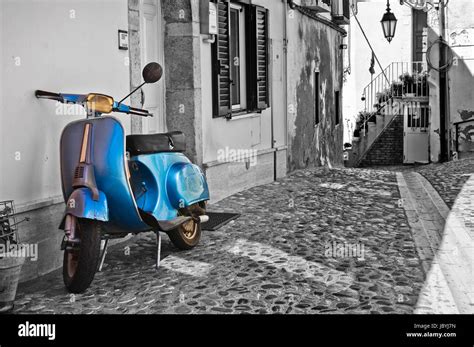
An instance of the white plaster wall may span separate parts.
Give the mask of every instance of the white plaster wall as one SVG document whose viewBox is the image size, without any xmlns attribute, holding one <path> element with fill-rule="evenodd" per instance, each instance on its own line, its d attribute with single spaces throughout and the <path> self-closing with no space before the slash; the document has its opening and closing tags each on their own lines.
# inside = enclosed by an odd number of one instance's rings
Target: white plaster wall
<svg viewBox="0 0 474 347">
<path fill-rule="evenodd" d="M 448 71 L 449 89 L 448 94 L 450 130 L 450 138 L 454 146 L 455 128 L 452 124 L 462 120 L 461 112 L 467 120 L 470 112 L 472 120 L 474 109 L 474 19 L 473 15 L 465 15 L 474 13 L 474 3 L 470 0 L 458 0 L 448 2 L 445 21 L 446 25 L 446 39 L 451 47 L 455 58 L 453 64 Z M 431 122 L 430 135 L 430 159 L 434 162 L 439 161 L 440 147 L 440 138 L 439 134 L 440 122 L 439 95 L 439 75 L 435 70 L 431 70 L 429 75 L 430 89 Z M 439 19 L 439 13 L 434 10 L 428 12 L 429 46 L 440 37 Z M 430 55 L 432 63 L 437 66 L 440 57 L 437 44 L 432 50 Z M 450 150 L 455 151 L 454 147 Z"/>
<path fill-rule="evenodd" d="M 118 50 L 117 31 L 128 29 L 127 0 L 43 0 L 39 1 L 25 0 L 0 0 L 0 40 L 1 44 L 0 65 L 0 140 L 0 156 L 2 160 L 0 167 L 0 200 L 14 199 L 19 205 L 60 195 L 59 142 L 61 131 L 67 123 L 81 117 L 55 114 L 56 107 L 55 102 L 48 100 L 37 100 L 34 96 L 34 90 L 41 89 L 56 92 L 77 93 L 100 92 L 120 98 L 129 90 L 129 66 L 125 63 L 129 51 Z M 119 116 L 128 132 L 130 121 L 128 116 Z M 14 160 L 18 151 L 21 160 Z M 22 64 L 16 66 L 18 56 Z"/>
<path fill-rule="evenodd" d="M 450 92 L 450 104 L 451 122 L 462 121 L 460 111 L 467 111 L 474 112 L 474 2 L 471 0 L 459 0 L 448 3 L 447 24 L 447 39 L 453 51 L 455 57 L 455 61 L 448 73 Z M 474 119 L 474 115 L 470 117 Z"/>
</svg>

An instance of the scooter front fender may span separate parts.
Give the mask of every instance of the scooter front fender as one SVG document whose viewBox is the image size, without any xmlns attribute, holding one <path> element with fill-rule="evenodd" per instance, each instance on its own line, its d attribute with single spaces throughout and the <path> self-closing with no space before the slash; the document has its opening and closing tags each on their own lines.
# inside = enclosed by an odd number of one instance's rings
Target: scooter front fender
<svg viewBox="0 0 474 347">
<path fill-rule="evenodd" d="M 106 195 L 101 191 L 99 191 L 99 199 L 95 201 L 91 190 L 87 188 L 80 188 L 73 191 L 66 203 L 66 209 L 61 223 L 59 228 L 64 230 L 65 218 L 67 215 L 71 215 L 80 218 L 103 221 L 109 221 L 109 213 Z"/>
</svg>

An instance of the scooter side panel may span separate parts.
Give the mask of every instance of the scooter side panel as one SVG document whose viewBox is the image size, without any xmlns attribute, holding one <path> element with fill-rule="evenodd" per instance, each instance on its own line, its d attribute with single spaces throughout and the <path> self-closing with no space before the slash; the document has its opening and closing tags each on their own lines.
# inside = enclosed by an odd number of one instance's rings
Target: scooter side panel
<svg viewBox="0 0 474 347">
<path fill-rule="evenodd" d="M 72 183 L 76 166 L 79 161 L 85 125 L 89 122 L 92 126 L 91 147 L 91 160 L 94 166 L 95 176 L 98 189 L 106 195 L 109 212 L 109 221 L 122 229 L 137 232 L 151 229 L 141 220 L 135 203 L 129 183 L 125 157 L 124 129 L 118 120 L 112 117 L 100 117 L 72 122 L 65 128 L 61 137 L 61 169 L 63 193 L 66 200 L 72 192 Z"/>
<path fill-rule="evenodd" d="M 209 200 L 209 195 L 207 185 L 201 171 L 197 166 L 192 164 L 188 158 L 183 153 L 158 153 L 156 154 L 135 156 L 130 160 L 137 163 L 140 173 L 132 171 L 132 179 L 135 183 L 135 188 L 143 184 L 139 181 L 143 180 L 148 191 L 137 199 L 137 203 L 139 207 L 152 214 L 159 220 L 170 220 L 176 217 L 178 209 L 200 201 Z M 198 169 L 200 173 L 200 184 L 198 187 L 192 186 L 197 177 L 189 177 L 193 174 L 196 174 Z M 149 171 L 151 174 L 143 174 L 143 171 Z"/>
</svg>

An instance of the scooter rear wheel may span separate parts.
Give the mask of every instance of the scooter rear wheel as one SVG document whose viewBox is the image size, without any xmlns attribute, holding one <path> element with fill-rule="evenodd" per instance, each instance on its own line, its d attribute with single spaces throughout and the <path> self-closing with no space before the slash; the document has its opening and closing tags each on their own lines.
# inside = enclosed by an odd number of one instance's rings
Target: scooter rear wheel
<svg viewBox="0 0 474 347">
<path fill-rule="evenodd" d="M 76 219 L 76 236 L 81 240 L 78 248 L 64 249 L 63 268 L 63 278 L 65 285 L 69 292 L 74 293 L 82 293 L 89 287 L 93 280 L 99 264 L 100 255 L 101 233 L 101 222 L 82 219 Z"/>
<path fill-rule="evenodd" d="M 169 237 L 174 246 L 181 250 L 189 250 L 195 247 L 199 242 L 201 235 L 201 227 L 200 223 L 194 220 L 192 220 L 186 223 L 185 223 L 176 229 L 167 233 Z M 205 214 L 205 204 L 194 204 L 187 209 L 187 211 L 181 211 L 181 215 L 189 215 L 195 217 Z"/>
</svg>

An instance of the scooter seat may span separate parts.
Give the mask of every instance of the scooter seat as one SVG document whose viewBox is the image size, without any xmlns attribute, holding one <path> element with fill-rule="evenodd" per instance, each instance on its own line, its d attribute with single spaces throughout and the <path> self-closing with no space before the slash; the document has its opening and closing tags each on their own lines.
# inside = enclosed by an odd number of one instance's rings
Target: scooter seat
<svg viewBox="0 0 474 347">
<path fill-rule="evenodd" d="M 184 152 L 186 148 L 185 135 L 179 131 L 172 131 L 174 132 L 141 135 L 128 135 L 126 138 L 126 149 L 130 154 L 131 156 L 167 152 Z"/>
</svg>

